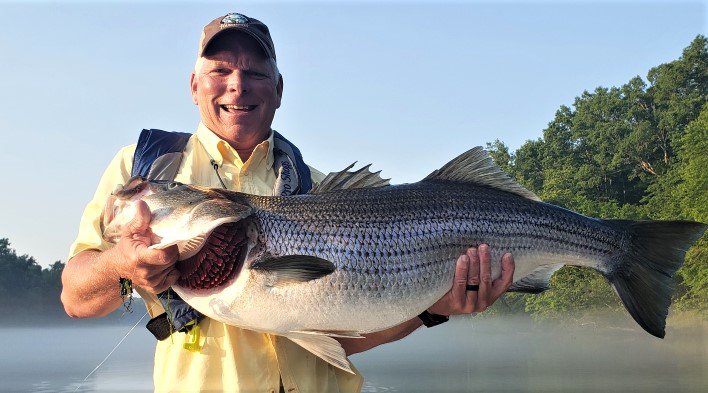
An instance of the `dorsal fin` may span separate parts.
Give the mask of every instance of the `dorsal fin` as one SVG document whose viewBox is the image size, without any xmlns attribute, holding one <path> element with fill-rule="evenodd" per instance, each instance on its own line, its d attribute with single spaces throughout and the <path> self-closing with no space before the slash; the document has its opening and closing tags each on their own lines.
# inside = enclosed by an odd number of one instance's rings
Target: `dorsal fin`
<svg viewBox="0 0 708 393">
<path fill-rule="evenodd" d="M 494 163 L 492 159 L 489 155 L 483 148 L 478 146 L 460 155 L 426 177 L 424 180 L 441 180 L 465 183 L 471 183 L 492 188 L 499 190 L 509 192 L 532 200 L 541 201 L 539 197 L 519 184 Z"/>
<path fill-rule="evenodd" d="M 372 188 L 385 186 L 389 185 L 389 179 L 383 179 L 379 176 L 380 171 L 373 173 L 369 171 L 370 164 L 363 167 L 358 170 L 351 172 L 347 171 L 357 163 L 355 162 L 350 165 L 340 172 L 330 172 L 319 185 L 314 186 L 310 193 L 315 194 L 321 193 L 329 191 L 362 188 Z"/>
</svg>

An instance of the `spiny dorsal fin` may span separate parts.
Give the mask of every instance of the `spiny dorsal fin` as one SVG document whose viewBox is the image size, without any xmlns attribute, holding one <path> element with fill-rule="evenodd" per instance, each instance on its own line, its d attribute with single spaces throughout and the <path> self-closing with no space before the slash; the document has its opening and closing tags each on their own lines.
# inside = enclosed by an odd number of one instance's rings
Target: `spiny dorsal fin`
<svg viewBox="0 0 708 393">
<path fill-rule="evenodd" d="M 519 184 L 494 163 L 492 159 L 489 155 L 483 148 L 478 146 L 460 155 L 426 177 L 424 180 L 441 180 L 468 183 L 484 186 L 512 193 L 536 201 L 541 201 L 539 197 Z"/>
<path fill-rule="evenodd" d="M 286 337 L 310 352 L 336 367 L 348 372 L 354 374 L 349 362 L 347 359 L 346 354 L 340 343 L 336 340 L 326 335 L 305 334 L 297 332 L 289 332 L 284 336 Z"/>
<path fill-rule="evenodd" d="M 336 269 L 333 263 L 324 259 L 311 256 L 301 255 L 286 255 L 288 256 L 271 257 L 255 262 L 250 268 L 270 275 L 269 280 L 270 286 L 279 286 L 292 283 L 304 282 L 316 279 L 328 275 Z"/>
<path fill-rule="evenodd" d="M 310 191 L 311 194 L 317 194 L 329 191 L 350 189 L 363 188 L 372 188 L 385 186 L 389 185 L 389 179 L 382 179 L 380 176 L 380 171 L 373 173 L 369 171 L 370 164 L 363 167 L 358 170 L 351 172 L 347 171 L 357 163 L 355 162 L 350 165 L 340 172 L 332 172 L 326 176 L 324 180 Z"/>
</svg>

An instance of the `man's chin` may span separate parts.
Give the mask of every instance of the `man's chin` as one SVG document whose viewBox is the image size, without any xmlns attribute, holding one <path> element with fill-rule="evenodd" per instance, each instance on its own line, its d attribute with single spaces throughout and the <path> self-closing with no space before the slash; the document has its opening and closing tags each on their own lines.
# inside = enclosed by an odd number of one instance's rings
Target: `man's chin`
<svg viewBox="0 0 708 393">
<path fill-rule="evenodd" d="M 270 134 L 270 128 L 264 130 L 250 124 L 240 123 L 224 127 L 220 127 L 216 130 L 210 128 L 214 133 L 222 139 L 230 143 L 237 145 L 243 143 L 251 142 L 255 140 L 259 142 L 268 138 Z"/>
</svg>

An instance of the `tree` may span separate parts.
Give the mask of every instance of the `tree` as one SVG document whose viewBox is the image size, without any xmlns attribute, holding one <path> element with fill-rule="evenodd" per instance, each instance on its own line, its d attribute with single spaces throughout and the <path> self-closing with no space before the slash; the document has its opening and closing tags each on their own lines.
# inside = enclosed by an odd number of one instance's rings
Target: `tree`
<svg viewBox="0 0 708 393">
<path fill-rule="evenodd" d="M 65 264 L 57 261 L 47 269 L 42 269 L 33 257 L 26 255 L 18 256 L 14 249 L 10 248 L 10 241 L 6 238 L 0 238 L 0 312 L 4 316 L 16 318 L 23 318 L 34 315 L 49 316 L 55 316 L 63 313 L 60 300 L 61 284 L 61 273 Z"/>
<path fill-rule="evenodd" d="M 649 71 L 646 82 L 637 76 L 620 87 L 599 87 L 591 92 L 586 91 L 576 98 L 572 107 L 561 106 L 538 140 L 528 141 L 512 154 L 500 140 L 488 145 L 495 160 L 521 183 L 547 201 L 588 215 L 605 218 L 640 219 L 690 219 L 703 222 L 708 221 L 708 108 L 708 40 L 699 34 L 683 52 L 679 59 L 653 68 Z M 578 269 L 561 269 L 552 280 L 556 288 L 539 296 L 526 297 L 526 310 L 536 315 L 548 315 L 570 308 L 616 307 L 617 299 L 599 274 Z M 683 307 L 708 309 L 708 242 L 703 239 L 687 255 L 685 265 L 677 275 L 679 283 L 678 304 Z"/>
</svg>

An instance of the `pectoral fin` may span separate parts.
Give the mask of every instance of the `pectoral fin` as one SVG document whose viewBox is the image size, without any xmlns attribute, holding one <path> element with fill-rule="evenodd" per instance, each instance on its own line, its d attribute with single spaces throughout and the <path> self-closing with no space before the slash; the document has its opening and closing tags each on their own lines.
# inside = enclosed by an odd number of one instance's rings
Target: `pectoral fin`
<svg viewBox="0 0 708 393">
<path fill-rule="evenodd" d="M 325 276 L 334 272 L 336 266 L 331 262 L 317 257 L 302 255 L 287 255 L 289 256 L 274 257 L 268 258 L 258 261 L 251 265 L 251 269 L 269 275 L 271 285 L 276 286 L 310 281 Z"/>
<path fill-rule="evenodd" d="M 338 341 L 324 334 L 316 334 L 296 332 L 289 332 L 284 336 L 292 341 L 317 356 L 336 367 L 348 372 L 354 374 L 344 350 Z"/>
</svg>

